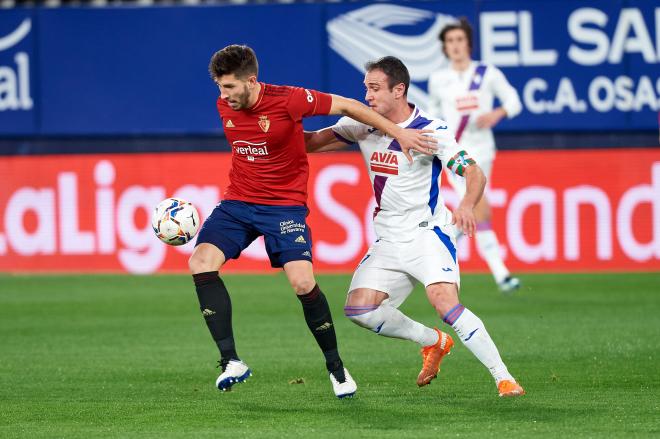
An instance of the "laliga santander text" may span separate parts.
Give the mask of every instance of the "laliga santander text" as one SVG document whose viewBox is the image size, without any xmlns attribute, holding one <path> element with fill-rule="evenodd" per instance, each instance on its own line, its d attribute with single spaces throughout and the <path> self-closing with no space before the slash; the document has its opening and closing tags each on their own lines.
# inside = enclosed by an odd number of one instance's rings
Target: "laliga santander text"
<svg viewBox="0 0 660 439">
<path fill-rule="evenodd" d="M 0 158 L 0 175 L 6 176 L 0 202 L 0 271 L 125 271 L 135 273 L 150 273 L 158 271 L 186 271 L 186 257 L 192 250 L 192 243 L 175 248 L 164 245 L 155 237 L 148 221 L 153 207 L 164 198 L 171 196 L 187 199 L 197 206 L 202 219 L 209 215 L 228 184 L 229 154 L 188 153 L 184 154 L 101 155 Z M 631 150 L 597 151 L 499 152 L 489 196 L 494 209 L 494 222 L 508 264 L 515 270 L 660 270 L 660 152 L 656 150 Z M 315 266 L 320 271 L 352 271 L 373 241 L 372 215 L 374 202 L 363 160 L 357 152 L 310 156 L 309 221 L 313 231 Z M 236 261 L 229 262 L 225 269 L 237 271 L 259 271 L 268 266 L 262 240 L 258 240 Z M 484 270 L 485 266 L 476 253 L 472 240 L 465 239 L 459 247 L 462 269 Z M 441 191 L 450 206 L 457 203 L 455 193 L 445 188 Z"/>
</svg>

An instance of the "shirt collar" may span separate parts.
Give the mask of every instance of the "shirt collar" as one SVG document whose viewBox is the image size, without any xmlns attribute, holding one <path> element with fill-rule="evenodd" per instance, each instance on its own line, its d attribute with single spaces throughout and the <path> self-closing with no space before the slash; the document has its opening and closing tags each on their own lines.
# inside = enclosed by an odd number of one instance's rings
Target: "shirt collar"
<svg viewBox="0 0 660 439">
<path fill-rule="evenodd" d="M 397 124 L 399 126 L 403 128 L 407 127 L 419 116 L 420 112 L 416 105 L 412 104 L 413 103 L 408 103 L 409 107 L 413 110 L 410 115 L 406 120 L 402 122 Z"/>
</svg>

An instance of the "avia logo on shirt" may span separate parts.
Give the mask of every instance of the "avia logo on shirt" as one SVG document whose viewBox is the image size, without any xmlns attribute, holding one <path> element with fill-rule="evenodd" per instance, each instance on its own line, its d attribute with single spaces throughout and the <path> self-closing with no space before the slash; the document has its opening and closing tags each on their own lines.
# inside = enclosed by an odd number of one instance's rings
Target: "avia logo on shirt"
<svg viewBox="0 0 660 439">
<path fill-rule="evenodd" d="M 370 169 L 374 172 L 389 174 L 394 175 L 398 175 L 398 159 L 396 154 L 391 152 L 383 152 L 375 151 L 372 155 L 370 159 Z"/>
<path fill-rule="evenodd" d="M 235 154 L 239 155 L 246 156 L 249 161 L 254 161 L 257 156 L 261 158 L 262 157 L 270 155 L 267 148 L 267 142 L 254 143 L 246 141 L 238 140 L 232 143 L 233 149 Z"/>
</svg>

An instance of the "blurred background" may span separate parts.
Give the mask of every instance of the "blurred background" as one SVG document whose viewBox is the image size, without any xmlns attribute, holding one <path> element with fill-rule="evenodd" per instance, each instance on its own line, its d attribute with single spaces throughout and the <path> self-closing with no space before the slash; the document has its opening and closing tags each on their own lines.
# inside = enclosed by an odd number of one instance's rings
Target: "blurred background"
<svg viewBox="0 0 660 439">
<path fill-rule="evenodd" d="M 0 0 L 0 438 L 288 437 L 345 438 L 494 437 L 659 437 L 658 417 L 660 325 L 660 157 L 658 118 L 660 107 L 660 5 L 657 0 L 482 0 L 402 2 L 312 1 Z M 335 401 L 319 354 L 283 272 L 271 269 L 261 239 L 221 269 L 231 296 L 238 351 L 255 375 L 234 392 L 220 394 L 215 387 L 217 351 L 203 323 L 186 262 L 194 244 L 171 248 L 157 239 L 149 223 L 154 206 L 172 195 L 192 201 L 206 218 L 226 191 L 231 155 L 216 108 L 218 90 L 206 71 L 211 54 L 229 44 L 249 44 L 259 56 L 261 82 L 302 86 L 363 100 L 363 62 L 392 54 L 406 62 L 413 77 L 408 99 L 422 107 L 428 106 L 427 82 L 431 73 L 447 65 L 437 38 L 440 28 L 463 15 L 474 28 L 474 57 L 499 66 L 520 96 L 523 113 L 496 126 L 497 153 L 488 195 L 504 261 L 523 286 L 513 294 L 500 294 L 472 238 L 458 244 L 462 303 L 482 318 L 510 370 L 528 392 L 524 398 L 501 400 L 483 366 L 458 342 L 435 384 L 419 389 L 415 384 L 420 362 L 417 344 L 383 338 L 355 326 L 341 313 L 351 274 L 373 241 L 372 214 L 375 203 L 365 165 L 359 151 L 310 155 L 309 202 L 316 276 L 331 307 L 344 360 L 361 388 L 353 401 Z M 419 285 L 402 306 L 402 311 L 423 324 L 445 329 Z M 335 123 L 331 117 L 305 119 L 307 130 Z M 440 191 L 451 208 L 459 200 L 444 180 Z"/>
<path fill-rule="evenodd" d="M 518 117 L 502 122 L 495 131 L 499 151 L 488 193 L 506 262 L 513 271 L 660 271 L 660 157 L 658 125 L 660 105 L 660 9 L 653 0 L 593 2 L 544 0 L 534 1 L 311 2 L 291 1 L 30 1 L 0 0 L 0 272 L 184 272 L 192 244 L 177 249 L 164 246 L 154 235 L 148 222 L 153 208 L 162 198 L 177 196 L 194 202 L 204 218 L 221 198 L 228 182 L 230 153 L 215 106 L 217 90 L 206 69 L 212 53 L 231 43 L 249 44 L 259 57 L 261 81 L 307 87 L 362 100 L 363 62 L 387 55 L 400 56 L 413 75 L 409 100 L 426 107 L 429 74 L 447 64 L 436 36 L 443 26 L 461 16 L 467 17 L 475 30 L 475 57 L 499 66 L 520 95 L 524 110 Z M 309 206 L 317 272 L 352 272 L 373 239 L 371 219 L 374 203 L 367 172 L 357 151 L 310 157 Z M 269 266 L 260 240 L 225 268 L 230 271 L 260 271 Z M 463 240 L 459 252 L 463 271 L 488 271 L 471 240 Z M 306 119 L 306 129 L 318 129 L 334 122 L 330 117 Z M 451 189 L 441 189 L 450 207 L 458 201 Z"/>
</svg>

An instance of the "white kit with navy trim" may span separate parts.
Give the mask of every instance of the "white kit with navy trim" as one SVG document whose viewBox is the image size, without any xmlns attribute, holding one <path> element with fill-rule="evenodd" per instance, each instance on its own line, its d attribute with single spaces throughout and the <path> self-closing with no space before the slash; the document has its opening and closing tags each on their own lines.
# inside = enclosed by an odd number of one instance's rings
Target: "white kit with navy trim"
<svg viewBox="0 0 660 439">
<path fill-rule="evenodd" d="M 377 205 L 374 215 L 374 228 L 378 239 L 394 242 L 411 242 L 416 238 L 420 230 L 432 229 L 436 226 L 443 228 L 451 223 L 451 214 L 445 205 L 439 191 L 443 167 L 449 167 L 455 174 L 462 175 L 464 167 L 475 162 L 459 147 L 444 121 L 429 116 L 416 107 L 412 106 L 412 112 L 409 118 L 398 125 L 405 128 L 426 129 L 434 130 L 431 135 L 437 139 L 438 149 L 434 155 L 425 155 L 412 150 L 413 163 L 409 163 L 396 140 L 369 126 L 346 117 L 341 118 L 332 128 L 337 138 L 347 143 L 358 143 L 369 172 Z"/>
</svg>

